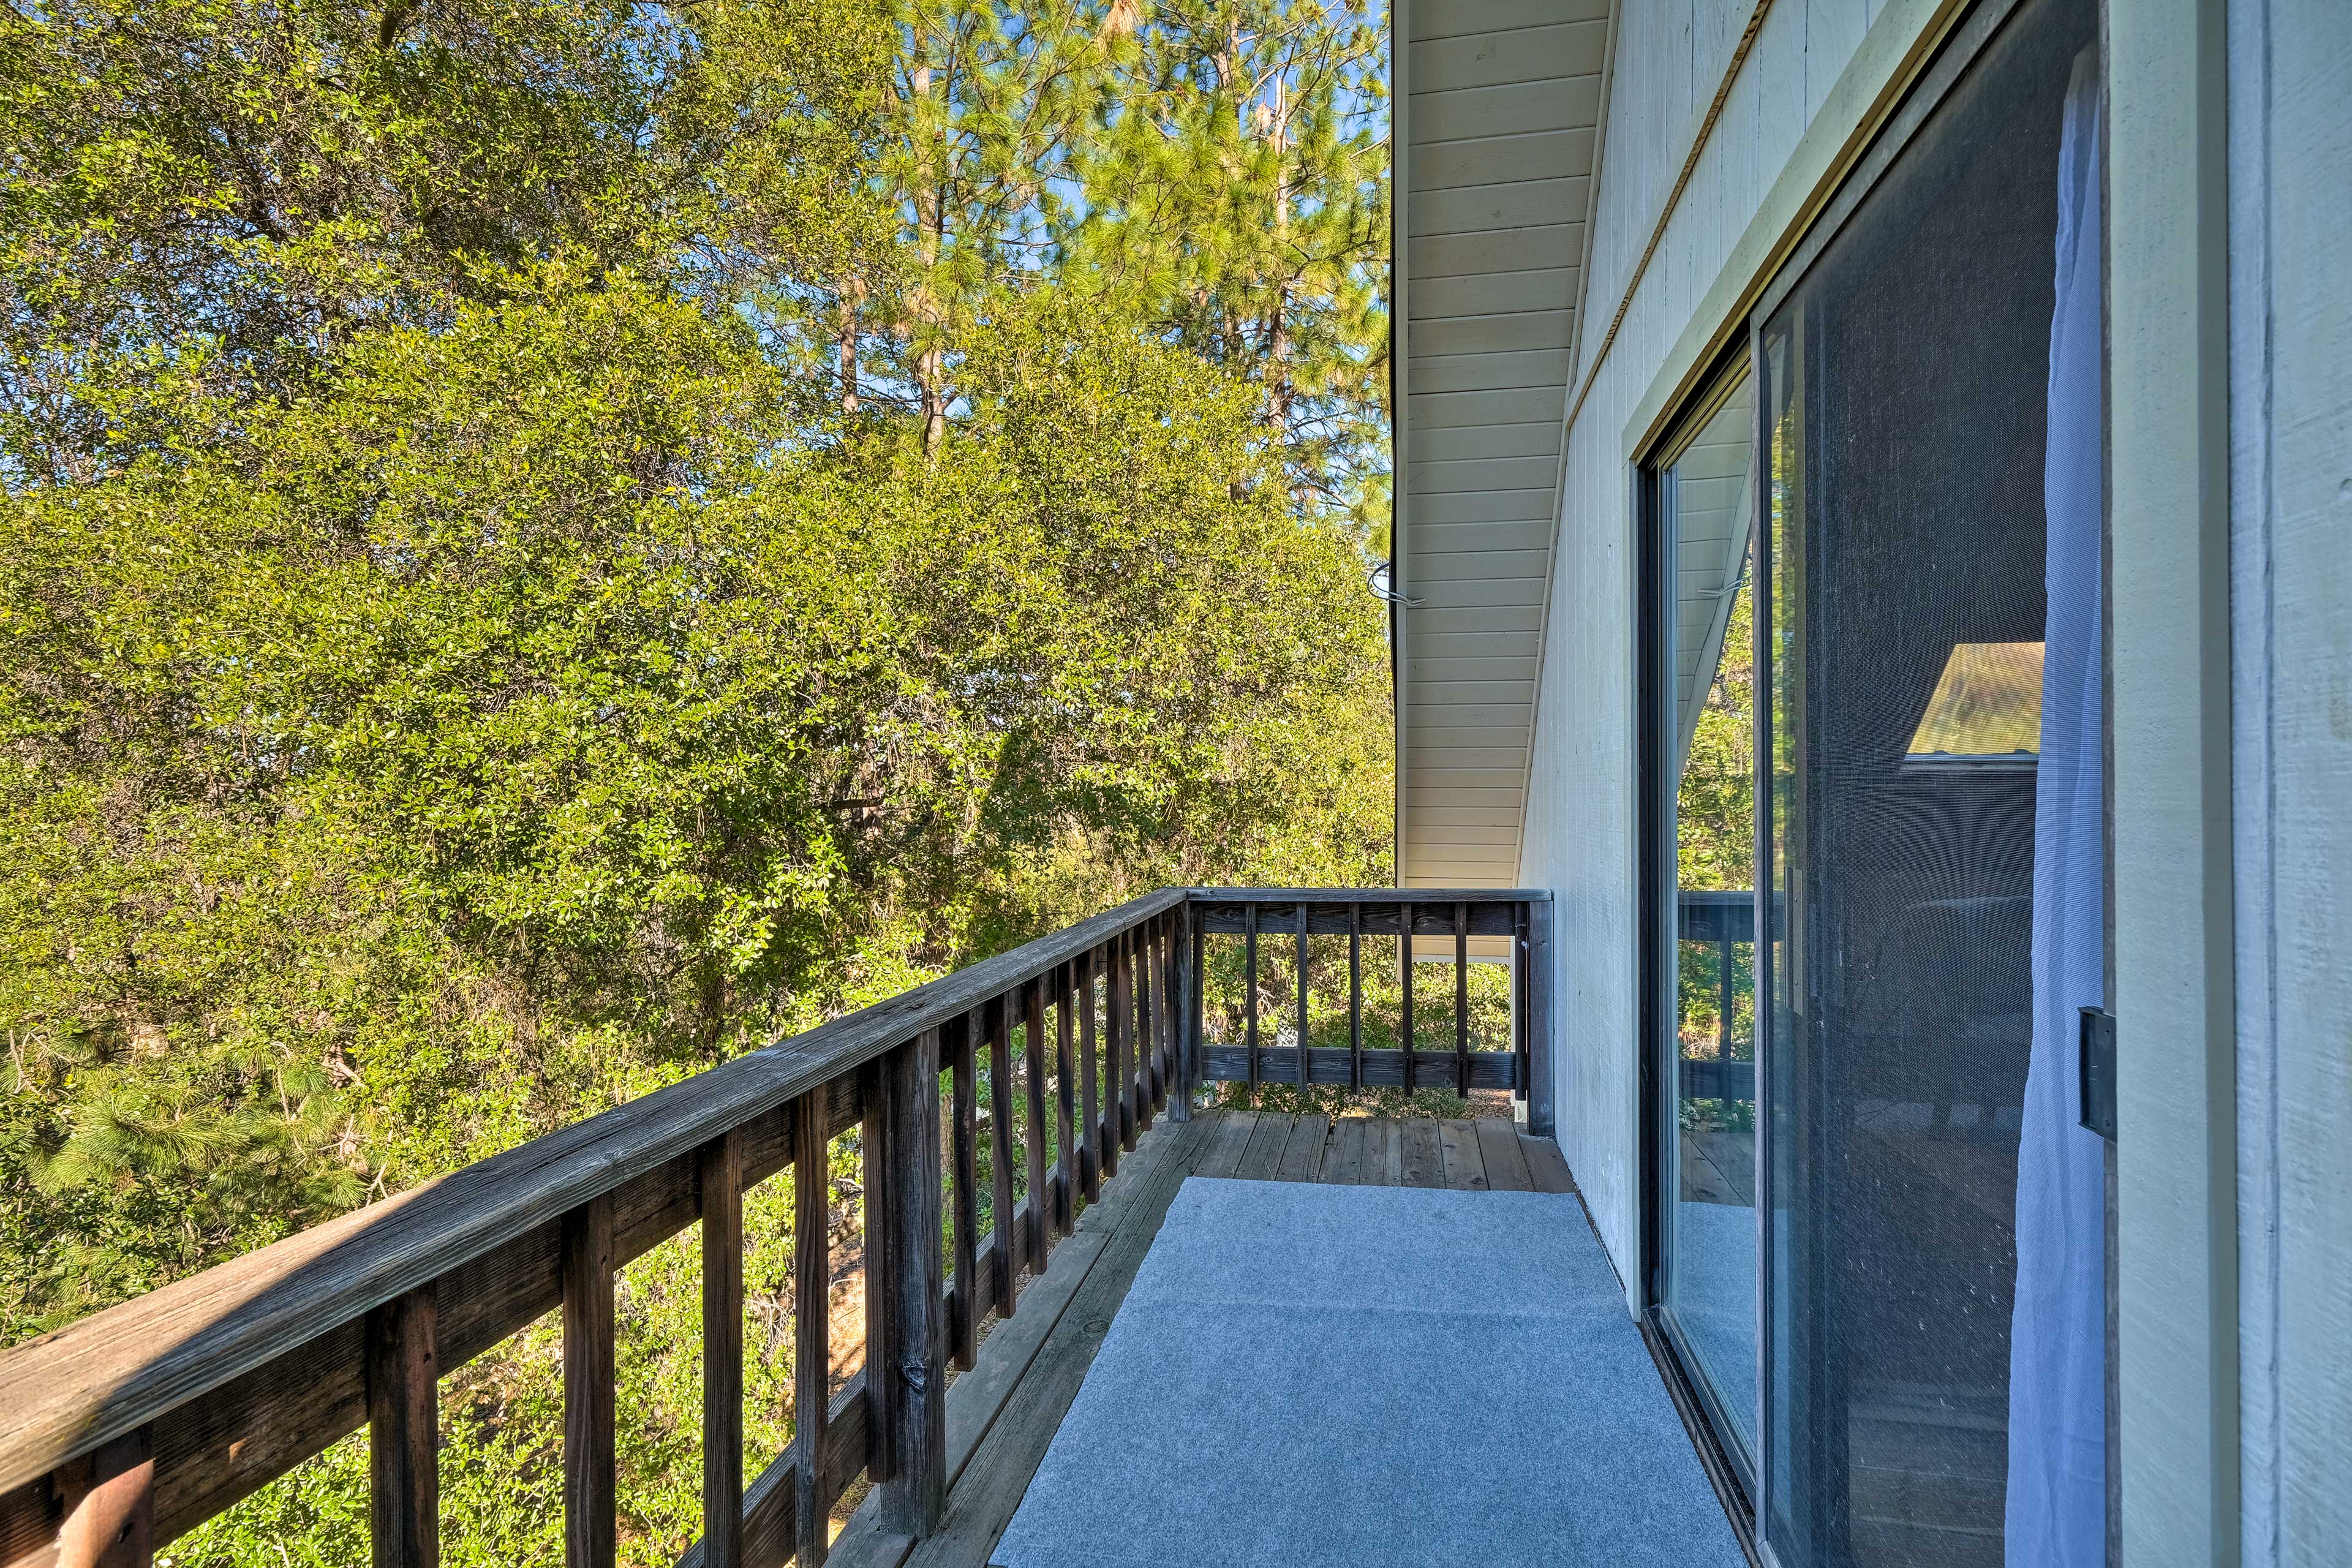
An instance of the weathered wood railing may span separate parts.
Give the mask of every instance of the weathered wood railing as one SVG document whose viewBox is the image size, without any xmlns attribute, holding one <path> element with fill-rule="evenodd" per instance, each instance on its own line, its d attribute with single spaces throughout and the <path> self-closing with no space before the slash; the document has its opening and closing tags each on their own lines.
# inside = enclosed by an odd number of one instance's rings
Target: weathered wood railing
<svg viewBox="0 0 2352 1568">
<path fill-rule="evenodd" d="M 702 1225 L 704 1534 L 685 1560 L 698 1568 L 758 1568 L 824 1560 L 828 1510 L 862 1471 L 876 1483 L 884 1528 L 919 1537 L 937 1526 L 944 1487 L 946 1362 L 969 1369 L 987 1316 L 1014 1312 L 1020 1275 L 1034 1275 L 1158 1112 L 1186 1120 L 1202 1074 L 1200 959 L 1203 937 L 1285 907 L 1305 931 L 1437 932 L 1514 937 L 1516 1050 L 1506 1053 L 1309 1052 L 1308 1081 L 1488 1084 L 1542 1090 L 1546 1003 L 1539 975 L 1549 907 L 1528 893 L 1442 893 L 1165 889 L 0 1354 L 0 1568 L 147 1564 L 158 1548 L 363 1426 L 370 1427 L 373 1562 L 412 1568 L 438 1563 L 438 1381 L 451 1371 L 560 1308 L 564 1388 L 562 1481 L 567 1568 L 603 1568 L 615 1558 L 614 1273 L 698 1220 Z M 787 1452 L 747 1486 L 743 1475 L 743 1192 L 792 1166 L 797 1215 L 824 1214 L 829 1140 L 861 1127 L 866 1278 L 866 1368 L 828 1403 L 829 1226 L 796 1220 L 794 1437 Z M 978 1097 L 982 1055 L 989 1061 L 990 1233 L 980 1235 Z M 1024 1195 L 1013 1193 L 1015 1116 L 1024 1121 Z M 1013 1105 L 1016 1032 L 1025 1091 Z M 942 1075 L 950 1133 L 941 1147 Z"/>
<path fill-rule="evenodd" d="M 1549 1096 L 1532 1042 L 1549 1034 L 1548 991 L 1534 981 L 1546 973 L 1551 919 L 1549 900 L 1521 889 L 1195 889 L 1192 925 L 1196 943 L 1215 933 L 1244 937 L 1243 1040 L 1202 1047 L 1200 1077 L 1209 1081 L 1454 1089 L 1507 1089 L 1528 1102 L 1531 1129 L 1549 1134 Z M 1347 936 L 1349 1047 L 1311 1046 L 1309 941 L 1314 935 Z M 1474 939 L 1486 948 L 1500 947 L 1511 972 L 1510 1047 L 1507 1052 L 1473 1049 L 1469 980 Z M 1434 940 L 1450 946 L 1452 1046 L 1448 1050 L 1420 1049 L 1416 1019 L 1414 964 L 1402 951 L 1408 929 L 1416 952 Z M 1364 941 L 1381 936 L 1398 940 L 1401 1005 L 1394 1047 L 1369 1048 L 1364 1044 Z M 1260 1039 L 1260 943 L 1269 938 L 1296 944 L 1291 969 L 1296 1046 L 1268 1046 Z"/>
</svg>

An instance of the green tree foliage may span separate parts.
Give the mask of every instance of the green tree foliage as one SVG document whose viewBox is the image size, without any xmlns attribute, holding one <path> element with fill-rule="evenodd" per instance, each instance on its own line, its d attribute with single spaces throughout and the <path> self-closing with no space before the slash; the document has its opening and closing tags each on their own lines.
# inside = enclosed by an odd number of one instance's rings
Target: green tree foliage
<svg viewBox="0 0 2352 1568">
<path fill-rule="evenodd" d="M 0 958 L 1 1342 L 17 1340 L 570 1121 L 1165 881 L 1381 881 L 1390 847 L 1387 656 L 1348 478 L 1378 425 L 1366 226 L 1383 198 L 1349 95 L 1370 93 L 1361 26 L 1298 9 L 1299 56 L 1280 63 L 1281 12 L 1249 13 L 1241 35 L 1118 4 L 892 9 L 871 0 L 645 7 L 567 0 L 263 6 L 238 0 L 67 0 L 0 23 Z M 694 1532 L 696 1300 L 691 1235 L 633 1264 L 624 1282 L 625 1529 L 631 1561 L 672 1562 Z M 444 1495 L 467 1561 L 546 1556 L 556 1341 L 542 1325 L 450 1376 Z M 349 1562 L 364 1535 L 363 1449 L 344 1444 L 174 1547 L 184 1563 Z M 754 1463 L 788 1441 L 790 1236 L 805 1217 L 761 1188 L 746 1281 L 764 1344 L 751 1394 Z M 1247 36 L 1254 63 L 1211 109 L 1129 110 L 1219 38 Z M 1139 282 L 1150 215 L 1113 201 L 1145 115 L 1159 115 L 1171 221 Z M 1292 240 L 1244 257 L 1234 236 L 1273 222 Z"/>
</svg>

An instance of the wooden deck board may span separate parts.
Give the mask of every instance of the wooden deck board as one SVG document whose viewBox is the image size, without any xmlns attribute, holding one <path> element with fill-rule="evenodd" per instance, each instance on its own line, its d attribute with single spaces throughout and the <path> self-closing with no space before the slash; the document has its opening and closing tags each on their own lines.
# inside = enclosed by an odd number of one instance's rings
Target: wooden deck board
<svg viewBox="0 0 2352 1568">
<path fill-rule="evenodd" d="M 1514 1123 L 1494 1119 L 1483 1119 L 1474 1123 L 1489 1187 L 1497 1191 L 1532 1191 L 1533 1186 L 1525 1154 L 1520 1146 L 1519 1135 Z"/>
<path fill-rule="evenodd" d="M 1346 1116 L 1336 1122 L 1317 1180 L 1326 1184 L 1358 1184 L 1364 1145 L 1367 1119 Z"/>
<path fill-rule="evenodd" d="M 1520 1141 L 1535 1190 L 1549 1193 L 1571 1193 L 1577 1190 L 1572 1176 L 1556 1142 L 1548 1138 L 1521 1133 Z"/>
<path fill-rule="evenodd" d="M 1195 1173 L 1207 1177 L 1231 1178 L 1236 1174 L 1239 1163 L 1255 1131 L 1258 1119 L 1257 1112 L 1245 1110 L 1224 1110 L 1213 1113 L 1223 1118 Z"/>
<path fill-rule="evenodd" d="M 1276 1173 L 1276 1180 L 1309 1183 L 1317 1182 L 1329 1136 L 1329 1118 L 1318 1114 L 1299 1116 L 1294 1123 Z"/>
<path fill-rule="evenodd" d="M 1412 1119 L 1401 1122 L 1402 1166 L 1400 1185 L 1420 1187 L 1443 1187 L 1444 1181 L 1437 1123 L 1429 1120 Z"/>
<path fill-rule="evenodd" d="M 1234 1174 L 1242 1179 L 1271 1180 L 1275 1177 L 1290 1132 L 1293 1119 L 1286 1114 L 1260 1112 L 1247 1149 Z"/>
<path fill-rule="evenodd" d="M 1439 1145 L 1444 1173 L 1444 1186 L 1459 1190 L 1486 1190 L 1488 1186 L 1475 1124 L 1468 1120 L 1448 1120 L 1439 1123 Z"/>
</svg>

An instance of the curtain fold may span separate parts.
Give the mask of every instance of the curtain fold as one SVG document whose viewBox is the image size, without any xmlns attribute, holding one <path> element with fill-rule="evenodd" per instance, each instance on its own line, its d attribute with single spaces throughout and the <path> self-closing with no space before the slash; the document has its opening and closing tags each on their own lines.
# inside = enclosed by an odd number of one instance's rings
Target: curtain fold
<svg viewBox="0 0 2352 1568">
<path fill-rule="evenodd" d="M 2017 1274 L 2011 1333 L 2004 1560 L 2014 1568 L 2100 1568 L 2105 1560 L 2104 1153 L 2099 1138 L 2078 1126 L 2077 1009 L 2103 1004 L 2105 959 L 2101 528 L 2102 520 L 2101 73 L 2095 44 L 2076 58 L 2066 99 L 2059 172 L 2055 300 L 2052 328 L 2045 477 L 2047 603 L 2040 755 L 2036 781 L 2032 963 L 2033 1019 L 2017 1188 Z"/>
</svg>

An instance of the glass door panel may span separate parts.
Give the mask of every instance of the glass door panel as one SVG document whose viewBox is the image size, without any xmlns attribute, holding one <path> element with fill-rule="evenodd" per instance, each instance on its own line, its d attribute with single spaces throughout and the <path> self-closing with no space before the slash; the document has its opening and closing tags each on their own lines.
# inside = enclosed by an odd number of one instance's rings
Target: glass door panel
<svg viewBox="0 0 2352 1568">
<path fill-rule="evenodd" d="M 1756 1444 L 1758 1294 L 1754 967 L 1755 773 L 1752 587 L 1755 410 L 1752 380 L 1740 365 L 1705 399 L 1659 474 L 1661 685 L 1670 692 L 1660 746 L 1675 783 L 1671 812 L 1673 930 L 1666 967 L 1672 999 L 1668 1037 L 1657 1043 L 1667 1121 L 1658 1143 L 1664 1154 L 1661 1313 L 1733 1447 L 1751 1466 Z"/>
<path fill-rule="evenodd" d="M 2052 1438 L 2084 1413 L 2053 1415 L 2042 1367 L 2098 1365 L 2078 1298 L 2096 1282 L 2097 1207 L 2021 1233 L 2021 1184 L 2073 1203 L 2091 1136 L 2064 1123 L 2061 1031 L 2084 980 L 2082 951 L 2053 947 L 2054 920 L 2098 931 L 2097 820 L 2080 816 L 2085 781 L 2096 800 L 2096 617 L 2098 384 L 2084 384 L 2058 350 L 2089 209 L 2077 197 L 2095 119 L 2095 9 L 2084 0 L 2029 0 L 1989 43 L 1760 326 L 1765 440 L 1760 591 L 1766 906 L 1775 911 L 1763 952 L 1766 1329 L 1765 1536 L 1785 1565 L 2073 1563 L 2069 1540 L 2101 1500 L 2072 1477 L 2084 1459 Z"/>
</svg>

